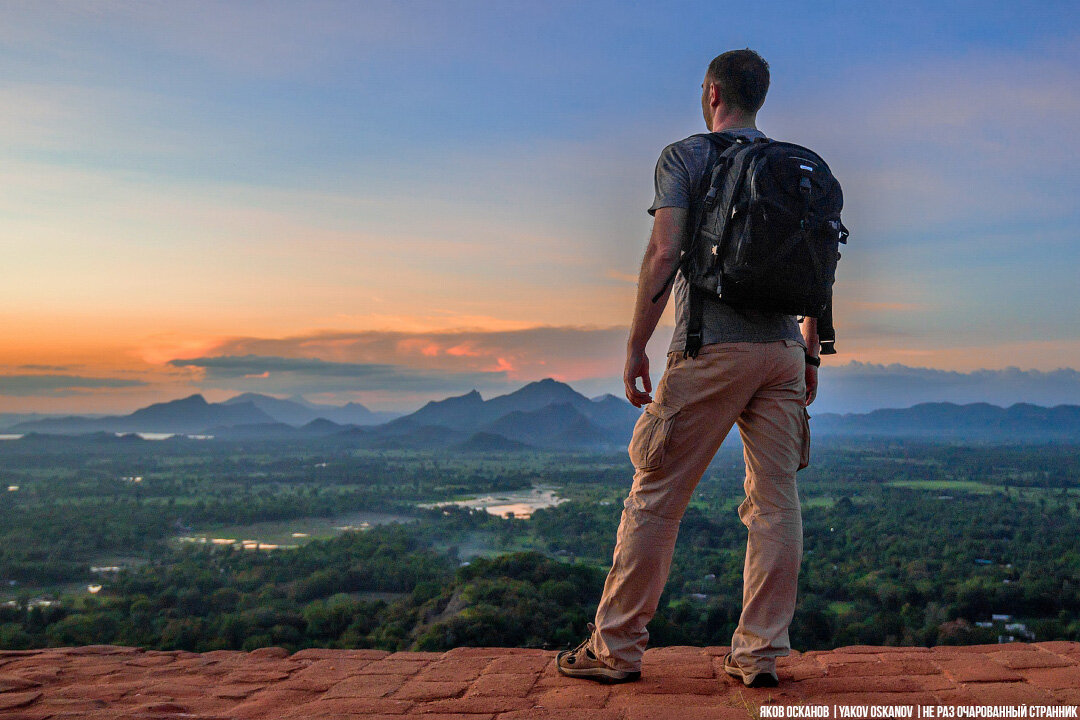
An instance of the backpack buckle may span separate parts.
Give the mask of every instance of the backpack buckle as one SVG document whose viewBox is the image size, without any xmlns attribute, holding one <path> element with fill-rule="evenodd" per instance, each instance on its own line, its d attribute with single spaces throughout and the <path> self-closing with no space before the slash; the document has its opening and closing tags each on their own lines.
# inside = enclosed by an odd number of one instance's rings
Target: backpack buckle
<svg viewBox="0 0 1080 720">
<path fill-rule="evenodd" d="M 696 358 L 701 347 L 702 340 L 701 331 L 696 331 L 692 332 L 688 331 L 685 345 L 683 355 L 684 358 Z"/>
</svg>

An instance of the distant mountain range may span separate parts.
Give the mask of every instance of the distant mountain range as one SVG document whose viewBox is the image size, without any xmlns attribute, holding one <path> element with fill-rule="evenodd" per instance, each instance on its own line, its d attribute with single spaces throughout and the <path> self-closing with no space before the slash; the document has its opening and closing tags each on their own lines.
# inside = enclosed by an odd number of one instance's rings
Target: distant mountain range
<svg viewBox="0 0 1080 720">
<path fill-rule="evenodd" d="M 373 425 L 385 423 L 399 416 L 399 413 L 373 412 L 361 404 L 350 402 L 343 406 L 311 403 L 300 396 L 285 400 L 255 393 L 245 393 L 224 401 L 224 405 L 234 405 L 249 402 L 278 422 L 296 426 L 308 424 L 317 419 L 324 419 L 338 424 Z"/>
<path fill-rule="evenodd" d="M 486 400 L 477 392 L 430 402 L 413 413 L 395 418 L 371 411 L 355 402 L 345 406 L 316 405 L 297 398 L 287 400 L 253 393 L 239 395 L 221 403 L 209 403 L 200 395 L 154 404 L 124 416 L 41 418 L 16 422 L 3 432 L 34 435 L 94 435 L 98 439 L 109 433 L 169 433 L 181 435 L 210 435 L 223 440 L 298 440 L 318 438 L 351 446 L 380 449 L 440 449 L 484 452 L 544 449 L 624 450 L 640 412 L 623 399 L 608 394 L 591 400 L 564 383 L 548 379 L 528 384 L 514 392 Z M 1062 405 L 1050 408 L 1021 404 L 1003 408 L 987 404 L 924 403 L 905 409 L 878 410 L 864 414 L 819 414 L 810 421 L 814 437 L 875 437 L 1002 442 L 1080 442 L 1080 405 Z"/>
<path fill-rule="evenodd" d="M 811 419 L 812 432 L 820 435 L 857 437 L 864 436 L 927 439 L 1014 442 L 1080 441 L 1080 405 L 1061 405 L 1050 408 L 1022 403 L 1005 408 L 983 403 L 960 405 L 949 403 L 923 403 L 904 409 L 883 409 L 864 414 L 822 414 Z"/>
<path fill-rule="evenodd" d="M 514 392 L 485 401 L 476 391 L 460 396 L 430 402 L 416 412 L 364 432 L 365 441 L 372 447 L 412 447 L 493 444 L 500 437 L 515 446 L 522 445 L 540 448 L 599 448 L 625 445 L 641 411 L 624 401 L 609 394 L 596 399 L 586 398 L 568 385 L 549 379 L 529 384 Z"/>
<path fill-rule="evenodd" d="M 398 415 L 389 413 L 376 413 L 357 403 L 340 406 L 312 404 L 302 399 L 285 400 L 255 393 L 245 393 L 220 403 L 209 403 L 199 393 L 179 400 L 153 404 L 124 416 L 65 416 L 16 421 L 3 431 L 10 433 L 82 434 L 92 432 L 126 432 L 193 434 L 213 434 L 209 430 L 234 427 L 284 425 L 291 431 L 319 420 L 328 421 L 339 431 L 342 425 L 373 425 L 387 422 Z"/>
<path fill-rule="evenodd" d="M 94 433 L 154 433 L 188 435 L 208 435 L 227 440 L 263 440 L 331 438 L 363 447 L 432 449 L 459 447 L 466 450 L 507 450 L 537 448 L 612 448 L 625 444 L 640 412 L 624 400 L 608 395 L 592 400 L 578 393 L 568 385 L 550 379 L 531 383 L 512 393 L 485 400 L 476 392 L 429 403 L 410 415 L 394 418 L 352 403 L 343 407 L 311 404 L 301 399 L 286 400 L 248 392 L 221 403 L 209 403 L 199 394 L 173 401 L 154 404 L 125 416 L 44 418 L 18 422 L 5 429 L 7 433 L 80 435 Z"/>
</svg>

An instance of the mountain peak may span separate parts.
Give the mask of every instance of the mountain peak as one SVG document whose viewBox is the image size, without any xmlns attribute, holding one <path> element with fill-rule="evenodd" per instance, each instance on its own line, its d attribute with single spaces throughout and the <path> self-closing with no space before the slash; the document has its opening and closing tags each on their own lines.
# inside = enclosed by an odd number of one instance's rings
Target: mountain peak
<svg viewBox="0 0 1080 720">
<path fill-rule="evenodd" d="M 196 393 L 186 397 L 173 401 L 169 401 L 162 403 L 158 403 L 155 405 L 176 405 L 199 406 L 206 406 L 209 404 L 202 394 Z"/>
</svg>

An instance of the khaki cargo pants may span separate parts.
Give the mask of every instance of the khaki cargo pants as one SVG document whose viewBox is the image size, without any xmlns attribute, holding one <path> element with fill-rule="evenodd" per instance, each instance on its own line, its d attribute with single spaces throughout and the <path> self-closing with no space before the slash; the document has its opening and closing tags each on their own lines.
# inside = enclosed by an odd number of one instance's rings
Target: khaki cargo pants
<svg viewBox="0 0 1080 720">
<path fill-rule="evenodd" d="M 775 657 L 790 654 L 788 630 L 794 612 L 802 545 L 802 524 L 795 472 L 809 460 L 809 430 L 806 409 L 804 348 L 794 340 L 763 343 L 720 343 L 703 346 L 697 358 L 683 358 L 681 353 L 671 353 L 654 397 L 636 424 L 628 452 L 636 470 L 619 525 L 613 561 L 596 614 L 591 646 L 595 654 L 616 670 L 639 671 L 649 636 L 646 626 L 654 615 L 669 572 L 680 521 L 695 488 L 728 432 L 737 423 L 742 437 L 746 467 L 745 498 L 737 512 L 749 531 L 743 575 L 743 605 L 740 621 L 731 641 L 733 657 L 745 671 L 775 671 Z"/>
</svg>

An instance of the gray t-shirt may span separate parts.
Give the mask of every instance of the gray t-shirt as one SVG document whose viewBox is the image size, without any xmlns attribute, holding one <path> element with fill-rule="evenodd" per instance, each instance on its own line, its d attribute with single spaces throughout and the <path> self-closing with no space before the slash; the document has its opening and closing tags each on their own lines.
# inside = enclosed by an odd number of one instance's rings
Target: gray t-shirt
<svg viewBox="0 0 1080 720">
<path fill-rule="evenodd" d="M 666 147 L 661 154 L 655 169 L 655 199 L 648 211 L 653 216 L 657 209 L 664 207 L 690 208 L 692 217 L 701 199 L 694 197 L 694 189 L 699 187 L 705 173 L 715 160 L 716 150 L 706 138 L 692 136 Z M 703 306 L 702 345 L 727 342 L 767 342 L 791 339 L 805 345 L 796 316 L 777 313 L 735 309 L 714 297 L 705 296 Z M 676 327 L 668 352 L 683 352 L 689 311 L 689 287 L 681 271 L 676 276 L 673 289 L 676 313 Z M 728 129 L 748 138 L 764 137 L 763 133 L 753 128 Z"/>
</svg>

